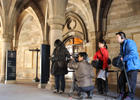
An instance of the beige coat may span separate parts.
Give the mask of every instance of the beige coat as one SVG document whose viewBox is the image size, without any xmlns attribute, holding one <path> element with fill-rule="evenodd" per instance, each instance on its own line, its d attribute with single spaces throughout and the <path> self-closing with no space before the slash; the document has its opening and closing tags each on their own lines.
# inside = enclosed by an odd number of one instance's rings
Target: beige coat
<svg viewBox="0 0 140 100">
<path fill-rule="evenodd" d="M 75 69 L 76 71 L 76 78 L 77 82 L 75 83 L 79 86 L 77 87 L 84 87 L 93 86 L 93 80 L 94 74 L 93 67 L 85 60 L 78 62 L 77 63 L 72 60 L 71 60 L 68 65 L 69 68 L 71 69 Z"/>
</svg>

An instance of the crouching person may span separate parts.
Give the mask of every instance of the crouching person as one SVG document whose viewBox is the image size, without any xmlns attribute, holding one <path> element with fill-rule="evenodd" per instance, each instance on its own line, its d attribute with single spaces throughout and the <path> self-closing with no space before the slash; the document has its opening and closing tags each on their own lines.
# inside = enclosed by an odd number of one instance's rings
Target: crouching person
<svg viewBox="0 0 140 100">
<path fill-rule="evenodd" d="M 86 61 L 87 57 L 87 56 L 86 52 L 80 52 L 78 58 L 78 62 L 75 62 L 73 57 L 72 59 L 71 57 L 71 59 L 68 65 L 69 68 L 72 69 L 76 70 L 75 73 L 76 80 L 75 89 L 78 93 L 80 99 L 81 98 L 85 98 L 84 92 L 86 92 L 88 97 L 88 98 L 92 98 L 94 86 L 93 81 L 94 74 L 93 67 Z"/>
</svg>

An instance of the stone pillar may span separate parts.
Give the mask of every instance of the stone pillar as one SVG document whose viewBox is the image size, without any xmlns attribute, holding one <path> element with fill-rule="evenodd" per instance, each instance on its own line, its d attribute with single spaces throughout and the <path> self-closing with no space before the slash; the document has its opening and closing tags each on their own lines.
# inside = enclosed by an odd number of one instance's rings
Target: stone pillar
<svg viewBox="0 0 140 100">
<path fill-rule="evenodd" d="M 52 19 L 48 19 L 50 20 L 48 21 L 50 26 L 50 41 L 51 51 L 50 49 L 51 54 L 52 54 L 55 47 L 54 48 L 54 43 L 56 39 L 58 39 L 62 40 L 62 31 L 63 25 L 65 21 L 65 19 L 60 19 L 62 20 L 61 22 L 59 18 L 58 20 L 60 21 L 58 25 L 58 23 L 53 23 Z M 55 84 L 54 75 L 53 77 L 50 73 L 50 76 L 48 84 L 46 86 L 47 89 L 54 89 Z M 50 64 L 51 66 L 51 63 Z"/>
<path fill-rule="evenodd" d="M 2 58 L 1 69 L 0 82 L 3 83 L 4 83 L 5 79 L 6 71 L 6 50 L 11 50 L 11 39 L 5 38 L 3 38 L 2 41 Z"/>
<path fill-rule="evenodd" d="M 49 32 L 50 36 L 49 34 L 50 38 L 50 44 L 51 48 L 50 46 L 51 50 L 50 49 L 51 55 L 54 49 L 54 43 L 56 39 L 58 39 L 62 40 L 62 30 L 63 26 L 65 23 L 65 18 L 66 8 L 68 0 L 48 0 L 49 6 L 49 19 L 47 20 L 50 27 L 50 34 Z M 54 85 L 55 85 L 54 82 L 54 77 L 50 75 L 50 78 L 48 83 L 46 87 L 48 89 L 53 89 Z M 50 64 L 51 66 L 51 63 Z"/>
</svg>

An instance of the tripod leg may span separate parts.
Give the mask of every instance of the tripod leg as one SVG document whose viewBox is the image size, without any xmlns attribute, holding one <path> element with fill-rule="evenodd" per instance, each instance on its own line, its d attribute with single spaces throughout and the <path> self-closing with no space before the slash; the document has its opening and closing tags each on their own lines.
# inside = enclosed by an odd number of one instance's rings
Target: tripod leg
<svg viewBox="0 0 140 100">
<path fill-rule="evenodd" d="M 127 75 L 125 68 L 124 66 L 124 70 L 126 78 L 128 84 L 129 92 L 131 92 L 130 84 L 129 83 Z"/>
<path fill-rule="evenodd" d="M 72 93 L 74 89 L 75 80 L 74 78 L 72 83 L 71 88 L 68 94 L 69 96 L 70 97 L 71 97 L 71 93 Z"/>
</svg>

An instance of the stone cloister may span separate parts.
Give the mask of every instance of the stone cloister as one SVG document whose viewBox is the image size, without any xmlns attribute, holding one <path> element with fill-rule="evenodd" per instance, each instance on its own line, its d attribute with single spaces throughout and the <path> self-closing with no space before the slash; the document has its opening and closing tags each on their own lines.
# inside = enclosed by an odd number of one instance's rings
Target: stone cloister
<svg viewBox="0 0 140 100">
<path fill-rule="evenodd" d="M 90 62 L 91 62 L 96 51 L 99 49 L 98 46 L 99 39 L 102 38 L 106 40 L 108 48 L 109 56 L 112 59 L 119 54 L 119 45 L 116 41 L 115 34 L 116 32 L 121 31 L 125 32 L 128 39 L 133 39 L 136 43 L 138 48 L 139 56 L 140 54 L 140 10 L 140 0 L 0 0 L 0 82 L 4 82 L 6 73 L 6 51 L 11 50 L 16 51 L 16 81 L 25 80 L 29 80 L 29 81 L 34 79 L 36 74 L 36 51 L 29 51 L 29 49 L 33 49 L 40 48 L 41 44 L 45 44 L 50 45 L 51 49 L 50 48 L 51 54 L 54 48 L 54 42 L 57 38 L 63 41 L 68 49 L 72 49 L 72 53 L 83 51 L 87 52 Z M 110 73 L 108 77 L 110 84 L 116 84 L 117 80 L 116 73 Z M 50 78 L 46 88 L 53 88 L 54 82 L 54 77 L 50 75 Z M 38 78 L 40 75 L 40 53 L 38 59 Z M 71 73 L 66 76 L 67 83 L 72 81 L 71 77 L 72 75 Z M 117 68 L 110 64 L 109 70 L 118 70 Z M 138 83 L 140 82 L 140 78 L 138 74 Z"/>
</svg>

